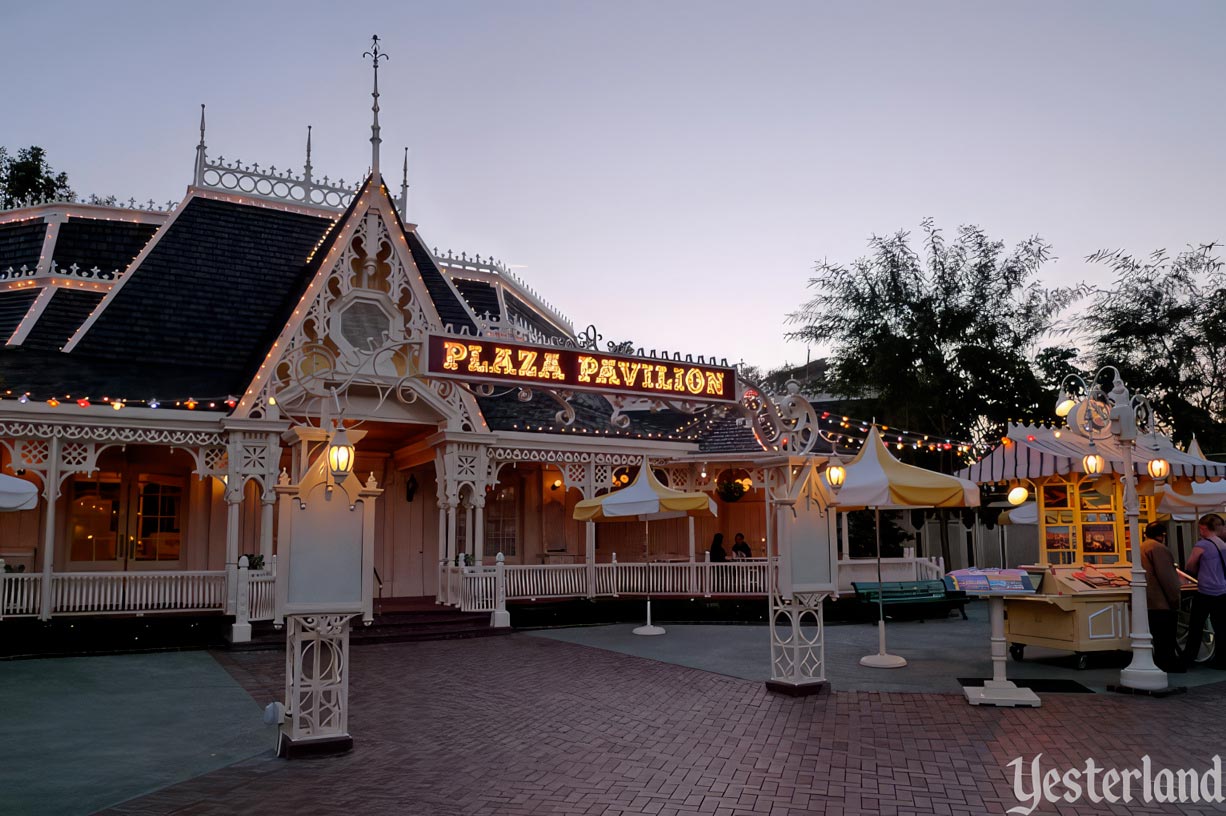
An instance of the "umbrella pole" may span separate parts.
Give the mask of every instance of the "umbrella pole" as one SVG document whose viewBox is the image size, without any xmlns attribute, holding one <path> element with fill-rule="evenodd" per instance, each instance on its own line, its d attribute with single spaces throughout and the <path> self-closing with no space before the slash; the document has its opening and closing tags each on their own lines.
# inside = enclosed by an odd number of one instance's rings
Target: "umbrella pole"
<svg viewBox="0 0 1226 816">
<path fill-rule="evenodd" d="M 898 668 L 907 666 L 907 662 L 904 658 L 887 653 L 886 648 L 883 591 L 881 565 L 881 549 L 880 508 L 875 506 L 874 511 L 877 565 L 879 618 L 878 622 L 879 644 L 879 653 L 872 655 L 868 655 L 860 659 L 860 664 L 867 667 L 882 668 Z"/>
</svg>

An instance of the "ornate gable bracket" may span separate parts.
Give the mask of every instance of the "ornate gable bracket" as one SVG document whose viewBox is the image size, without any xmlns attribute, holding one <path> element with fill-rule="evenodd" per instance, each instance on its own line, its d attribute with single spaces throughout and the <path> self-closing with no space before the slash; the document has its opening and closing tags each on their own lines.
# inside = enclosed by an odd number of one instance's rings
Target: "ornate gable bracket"
<svg viewBox="0 0 1226 816">
<path fill-rule="evenodd" d="M 385 190 L 374 182 L 365 185 L 350 217 L 332 228 L 336 231 L 314 277 L 238 405 L 235 418 L 273 418 L 283 411 L 308 421 L 323 420 L 329 402 L 339 399 L 344 412 L 353 389 L 376 394 L 375 413 L 391 402 L 407 406 L 422 401 L 440 417 L 447 430 L 477 432 L 486 428 L 473 394 L 453 383 L 424 378 L 423 342 L 427 332 L 442 328 L 431 298 Z"/>
</svg>

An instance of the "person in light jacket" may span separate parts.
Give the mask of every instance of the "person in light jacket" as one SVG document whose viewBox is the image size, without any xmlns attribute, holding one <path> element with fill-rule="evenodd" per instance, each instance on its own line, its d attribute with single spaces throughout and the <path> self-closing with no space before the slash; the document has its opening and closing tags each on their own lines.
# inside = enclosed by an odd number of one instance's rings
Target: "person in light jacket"
<svg viewBox="0 0 1226 816">
<path fill-rule="evenodd" d="M 1145 536 L 1141 545 L 1141 559 L 1146 575 L 1146 587 L 1148 615 L 1152 641 L 1154 662 L 1162 671 L 1180 673 L 1185 671 L 1177 655 L 1177 617 L 1180 605 L 1181 583 L 1176 570 L 1174 558 L 1165 543 L 1167 535 L 1166 525 L 1154 521 L 1145 528 Z"/>
</svg>

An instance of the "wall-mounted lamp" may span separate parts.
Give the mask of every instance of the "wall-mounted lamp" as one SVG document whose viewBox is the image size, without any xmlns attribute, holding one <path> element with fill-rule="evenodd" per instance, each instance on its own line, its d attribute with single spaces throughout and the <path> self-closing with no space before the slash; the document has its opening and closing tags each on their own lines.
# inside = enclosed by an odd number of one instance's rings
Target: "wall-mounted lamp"
<svg viewBox="0 0 1226 816">
<path fill-rule="evenodd" d="M 550 490 L 555 491 L 561 488 L 563 483 L 561 479 L 556 479 L 551 483 Z"/>
<path fill-rule="evenodd" d="M 414 474 L 411 474 L 405 485 L 405 496 L 406 502 L 412 502 L 415 494 L 419 486 Z"/>
<path fill-rule="evenodd" d="M 337 484 L 341 484 L 353 470 L 355 449 L 353 444 L 349 440 L 346 430 L 340 425 L 333 435 L 328 448 L 328 463 L 333 478 Z"/>
<path fill-rule="evenodd" d="M 1007 497 L 1008 502 L 1014 506 L 1018 506 L 1022 504 L 1028 499 L 1029 495 L 1028 489 L 1022 486 L 1016 486 L 1009 490 Z"/>
</svg>

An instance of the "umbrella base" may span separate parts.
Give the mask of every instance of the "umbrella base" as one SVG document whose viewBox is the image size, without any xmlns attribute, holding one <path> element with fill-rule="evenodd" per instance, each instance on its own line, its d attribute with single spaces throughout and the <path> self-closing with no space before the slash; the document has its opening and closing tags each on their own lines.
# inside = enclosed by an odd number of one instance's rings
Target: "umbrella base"
<svg viewBox="0 0 1226 816">
<path fill-rule="evenodd" d="M 643 626 L 638 627 L 632 630 L 634 635 L 651 636 L 662 635 L 666 633 L 666 628 L 648 624 Z"/>
<path fill-rule="evenodd" d="M 882 652 L 877 654 L 868 655 L 860 659 L 860 665 L 875 668 L 901 668 L 907 666 L 907 661 L 903 657 Z"/>
</svg>

